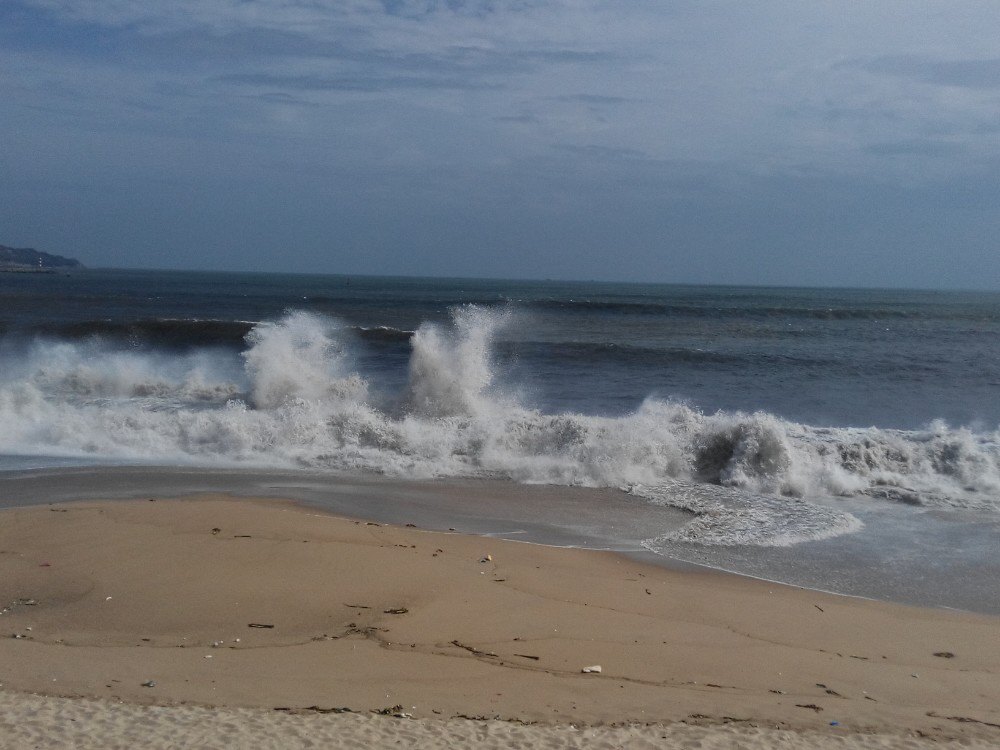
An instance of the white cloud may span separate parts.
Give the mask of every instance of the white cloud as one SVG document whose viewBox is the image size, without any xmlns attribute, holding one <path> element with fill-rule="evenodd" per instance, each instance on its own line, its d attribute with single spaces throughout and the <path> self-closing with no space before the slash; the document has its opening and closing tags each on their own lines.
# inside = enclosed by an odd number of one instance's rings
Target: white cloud
<svg viewBox="0 0 1000 750">
<path fill-rule="evenodd" d="M 1000 51 L 995 1 L 839 3 L 622 0 L 383 0 L 309 0 L 10 0 L 23 27 L 0 28 L 0 86 L 6 96 L 0 126 L 0 169 L 25 179 L 157 179 L 240 190 L 275 180 L 341 195 L 346 183 L 419 215 L 482 194 L 527 214 L 537 204 L 536 229 L 557 214 L 601 215 L 611 192 L 622 226 L 647 226 L 652 238 L 660 215 L 719 215 L 727 189 L 749 215 L 754 187 L 781 182 L 780 202 L 794 199 L 796 185 L 828 181 L 835 189 L 813 192 L 811 213 L 850 193 L 843 185 L 887 184 L 894 189 L 975 181 L 999 157 L 1000 86 L 994 85 Z M 629 222 L 630 205 L 646 218 Z"/>
</svg>

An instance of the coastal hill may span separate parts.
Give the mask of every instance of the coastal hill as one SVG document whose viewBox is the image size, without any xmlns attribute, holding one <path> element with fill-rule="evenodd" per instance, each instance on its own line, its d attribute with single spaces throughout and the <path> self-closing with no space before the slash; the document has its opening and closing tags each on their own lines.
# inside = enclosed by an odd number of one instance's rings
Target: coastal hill
<svg viewBox="0 0 1000 750">
<path fill-rule="evenodd" d="M 47 253 L 28 248 L 14 248 L 0 245 L 0 271 L 15 272 L 53 272 L 57 270 L 83 267 L 82 263 L 75 259 Z"/>
</svg>

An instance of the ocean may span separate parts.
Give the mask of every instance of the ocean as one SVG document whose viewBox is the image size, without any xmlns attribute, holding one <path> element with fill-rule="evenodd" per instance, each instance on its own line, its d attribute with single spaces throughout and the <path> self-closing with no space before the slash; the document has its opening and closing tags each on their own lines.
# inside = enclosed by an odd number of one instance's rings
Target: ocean
<svg viewBox="0 0 1000 750">
<path fill-rule="evenodd" d="M 643 540 L 646 549 L 664 555 L 771 575 L 765 559 L 880 530 L 872 544 L 906 550 L 908 534 L 941 541 L 962 569 L 996 563 L 1000 526 L 1000 294 L 978 292 L 760 288 L 607 283 L 94 270 L 68 274 L 0 274 L 0 471 L 91 465 L 140 465 L 390 477 L 396 479 L 498 479 L 521 484 L 621 488 L 642 503 L 684 511 L 691 520 Z"/>
</svg>

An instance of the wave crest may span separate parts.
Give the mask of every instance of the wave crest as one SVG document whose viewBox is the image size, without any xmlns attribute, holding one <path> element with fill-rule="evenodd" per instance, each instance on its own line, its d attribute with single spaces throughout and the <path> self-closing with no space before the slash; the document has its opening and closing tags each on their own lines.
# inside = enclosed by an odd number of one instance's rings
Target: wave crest
<svg viewBox="0 0 1000 750">
<path fill-rule="evenodd" d="M 347 350 L 337 336 L 337 327 L 332 321 L 304 312 L 292 312 L 278 322 L 258 324 L 245 338 L 250 348 L 242 354 L 247 374 L 252 384 L 251 393 L 255 407 L 272 410 L 289 400 L 302 399 L 322 402 L 328 400 L 362 402 L 367 399 L 367 383 L 358 375 L 351 372 Z"/>
<path fill-rule="evenodd" d="M 493 411 L 499 405 L 496 392 L 491 400 L 489 392 L 494 385 L 494 369 L 491 359 L 491 346 L 495 333 L 509 321 L 509 312 L 498 312 L 470 305 L 453 309 L 452 318 L 453 328 L 447 331 L 437 324 L 424 323 L 411 338 L 412 350 L 407 402 L 414 413 L 430 418 L 463 415 L 472 415 Z"/>
</svg>

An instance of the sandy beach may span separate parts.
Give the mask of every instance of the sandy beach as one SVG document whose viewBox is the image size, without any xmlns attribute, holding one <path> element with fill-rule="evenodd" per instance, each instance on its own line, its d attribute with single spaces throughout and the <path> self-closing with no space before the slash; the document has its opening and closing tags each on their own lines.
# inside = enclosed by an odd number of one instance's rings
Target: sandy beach
<svg viewBox="0 0 1000 750">
<path fill-rule="evenodd" d="M 726 747 L 992 747 L 1000 743 L 1000 642 L 997 618 L 847 598 L 711 572 L 671 571 L 610 553 L 549 547 L 329 516 L 289 503 L 211 495 L 185 499 L 82 502 L 3 510 L 0 548 L 0 747 L 256 746 L 287 747 L 403 744 L 407 746 Z"/>
</svg>

